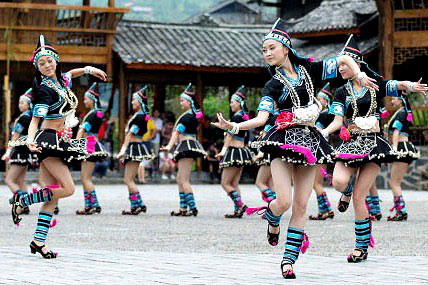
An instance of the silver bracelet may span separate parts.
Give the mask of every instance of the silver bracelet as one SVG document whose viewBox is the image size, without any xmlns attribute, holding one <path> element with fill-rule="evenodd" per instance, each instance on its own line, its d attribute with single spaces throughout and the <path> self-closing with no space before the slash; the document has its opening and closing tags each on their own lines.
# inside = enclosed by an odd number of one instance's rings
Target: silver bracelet
<svg viewBox="0 0 428 285">
<path fill-rule="evenodd" d="M 239 132 L 239 125 L 238 123 L 234 123 L 233 121 L 232 126 L 231 133 L 234 134 L 238 134 Z"/>
<path fill-rule="evenodd" d="M 366 77 L 367 77 L 366 73 L 364 72 L 359 72 L 356 77 L 356 80 L 360 81 Z"/>
<path fill-rule="evenodd" d="M 415 82 L 410 82 L 408 85 L 408 91 L 413 92 L 414 90 L 414 86 L 415 88 L 416 84 Z"/>
<path fill-rule="evenodd" d="M 93 73 L 95 69 L 94 67 L 90 66 L 85 66 L 84 69 L 84 73 L 87 74 L 93 74 Z"/>
</svg>

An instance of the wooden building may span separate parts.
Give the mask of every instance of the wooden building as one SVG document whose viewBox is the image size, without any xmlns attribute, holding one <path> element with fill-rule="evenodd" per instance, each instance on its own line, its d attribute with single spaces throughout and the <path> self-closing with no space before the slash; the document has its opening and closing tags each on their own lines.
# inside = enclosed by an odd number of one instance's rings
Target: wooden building
<svg viewBox="0 0 428 285">
<path fill-rule="evenodd" d="M 129 9 L 114 8 L 114 0 L 108 0 L 109 7 L 103 8 L 89 7 L 89 0 L 83 0 L 84 6 L 66 6 L 56 5 L 56 0 L 36 1 L 27 0 L 25 1 L 16 1 L 0 2 L 0 66 L 1 86 L 8 101 L 2 96 L 0 103 L 1 108 L 0 143 L 4 145 L 7 132 L 7 121 L 10 117 L 10 109 L 14 113 L 17 109 L 16 98 L 30 87 L 34 70 L 29 60 L 38 40 L 39 34 L 44 34 L 59 52 L 64 70 L 87 64 L 98 66 L 106 70 L 111 77 L 113 72 L 112 47 L 117 24 Z M 10 83 L 5 87 L 5 81 Z"/>
</svg>

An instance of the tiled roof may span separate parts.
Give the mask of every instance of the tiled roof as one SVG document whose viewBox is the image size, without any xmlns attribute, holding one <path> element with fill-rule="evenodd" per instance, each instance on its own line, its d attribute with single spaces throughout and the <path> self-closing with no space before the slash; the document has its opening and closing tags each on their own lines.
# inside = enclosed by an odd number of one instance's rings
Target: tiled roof
<svg viewBox="0 0 428 285">
<path fill-rule="evenodd" d="M 206 10 L 191 16 L 183 21 L 185 23 L 197 23 L 201 22 L 202 18 L 205 16 L 210 16 L 229 6 L 236 5 L 238 5 L 249 14 L 254 14 L 252 15 L 258 14 L 258 11 L 254 9 L 248 5 L 244 2 L 237 0 L 224 0 Z"/>
<path fill-rule="evenodd" d="M 181 24 L 165 24 L 141 22 L 123 21 L 118 25 L 113 48 L 126 64 L 142 63 L 147 64 L 180 65 L 199 67 L 225 67 L 234 68 L 265 67 L 261 51 L 261 41 L 270 28 L 266 26 L 207 27 Z M 322 43 L 312 44 L 308 41 L 294 40 L 293 44 L 300 54 L 320 59 L 333 56 L 339 51 L 343 43 Z M 360 43 L 360 48 L 364 51 L 375 48 L 377 42 L 376 38 Z"/>
<path fill-rule="evenodd" d="M 331 30 L 348 29 L 359 27 L 363 23 L 371 16 L 377 15 L 377 8 L 375 0 L 324 0 L 319 7 L 313 10 L 306 15 L 296 21 L 296 24 L 287 32 L 292 33 L 307 33 Z"/>
</svg>

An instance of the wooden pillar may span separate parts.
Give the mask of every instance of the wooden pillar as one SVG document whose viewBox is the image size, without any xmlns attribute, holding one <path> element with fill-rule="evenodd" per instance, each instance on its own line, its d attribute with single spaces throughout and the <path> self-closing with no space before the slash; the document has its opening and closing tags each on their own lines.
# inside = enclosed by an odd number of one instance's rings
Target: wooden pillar
<svg viewBox="0 0 428 285">
<path fill-rule="evenodd" d="M 10 110 L 11 106 L 10 101 L 11 96 L 10 95 L 11 93 L 9 87 L 9 70 L 8 68 L 7 74 L 4 75 L 3 85 L 4 101 L 5 106 L 4 111 L 4 127 L 5 125 L 4 134 L 5 144 L 7 144 L 9 140 L 9 127 L 11 119 L 11 114 Z M 8 164 L 6 164 L 6 173 L 8 169 Z"/>
<path fill-rule="evenodd" d="M 196 96 L 199 103 L 201 107 L 202 112 L 203 110 L 203 83 L 201 74 L 198 72 L 196 78 L 197 76 L 196 89 Z M 198 133 L 198 141 L 202 143 L 203 141 L 203 129 L 202 131 L 203 124 L 199 124 Z M 198 173 L 198 178 L 202 169 L 202 159 L 200 158 L 198 158 L 196 162 L 196 165 Z"/>
<path fill-rule="evenodd" d="M 108 34 L 106 37 L 106 46 L 109 48 L 108 53 L 106 57 L 106 71 L 107 75 L 111 78 L 113 78 L 113 47 L 114 35 Z"/>
<path fill-rule="evenodd" d="M 128 103 L 127 99 L 128 91 L 128 81 L 126 75 L 125 66 L 123 62 L 124 61 L 120 61 L 119 80 L 119 115 L 118 113 L 119 121 L 119 138 L 120 146 L 123 144 L 125 136 L 125 131 L 126 123 L 128 116 Z"/>
<path fill-rule="evenodd" d="M 115 7 L 115 0 L 109 0 L 108 2 L 108 6 L 111 7 Z"/>
<path fill-rule="evenodd" d="M 385 79 L 393 79 L 394 49 L 394 17 L 393 10 L 391 0 L 377 0 L 376 3 L 380 14 L 379 19 L 379 30 L 380 28 L 379 37 L 379 65 L 381 72 Z"/>
<path fill-rule="evenodd" d="M 157 84 L 155 85 L 153 110 L 158 110 L 160 113 L 165 111 L 166 90 L 166 85 L 162 83 L 163 84 Z"/>
</svg>

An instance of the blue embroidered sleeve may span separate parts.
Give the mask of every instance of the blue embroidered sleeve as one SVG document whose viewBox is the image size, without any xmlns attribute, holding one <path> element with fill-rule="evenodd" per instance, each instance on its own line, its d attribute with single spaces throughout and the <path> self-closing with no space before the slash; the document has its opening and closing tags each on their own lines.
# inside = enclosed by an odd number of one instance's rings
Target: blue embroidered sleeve
<svg viewBox="0 0 428 285">
<path fill-rule="evenodd" d="M 335 101 L 337 102 L 333 102 L 329 109 L 329 114 L 332 114 L 337 116 L 344 117 L 345 113 L 345 109 L 343 104 L 339 102 Z"/>
<path fill-rule="evenodd" d="M 186 128 L 183 124 L 179 123 L 176 127 L 177 133 L 178 131 L 181 135 L 182 134 L 184 133 Z"/>
<path fill-rule="evenodd" d="M 316 122 L 315 126 L 319 128 L 324 129 L 325 127 L 322 123 L 318 121 L 319 122 Z"/>
<path fill-rule="evenodd" d="M 89 122 L 84 122 L 83 127 L 87 133 L 88 132 L 91 130 L 92 126 Z"/>
<path fill-rule="evenodd" d="M 274 112 L 274 102 L 273 98 L 272 98 L 268 96 L 265 96 L 261 98 L 259 105 L 257 109 L 257 111 L 266 111 L 273 114 Z"/>
<path fill-rule="evenodd" d="M 23 132 L 24 128 L 20 123 L 16 123 L 15 125 L 14 132 L 20 134 Z"/>
<path fill-rule="evenodd" d="M 398 86 L 398 81 L 396 80 L 388 80 L 386 84 L 385 93 L 386 91 L 385 96 L 399 97 Z"/>
<path fill-rule="evenodd" d="M 139 128 L 138 126 L 134 124 L 134 125 L 131 126 L 129 130 L 129 132 L 135 135 L 136 134 L 139 132 Z"/>
<path fill-rule="evenodd" d="M 33 112 L 33 116 L 35 117 L 39 117 L 43 118 L 47 115 L 48 111 L 49 105 L 45 104 L 36 104 L 34 107 Z"/>
<path fill-rule="evenodd" d="M 395 120 L 392 127 L 394 129 L 396 129 L 400 131 L 402 130 L 403 125 L 400 121 L 396 120 Z"/>
<path fill-rule="evenodd" d="M 337 76 L 338 65 L 337 58 L 331 58 L 323 61 L 323 67 L 322 80 L 336 78 Z"/>
</svg>

